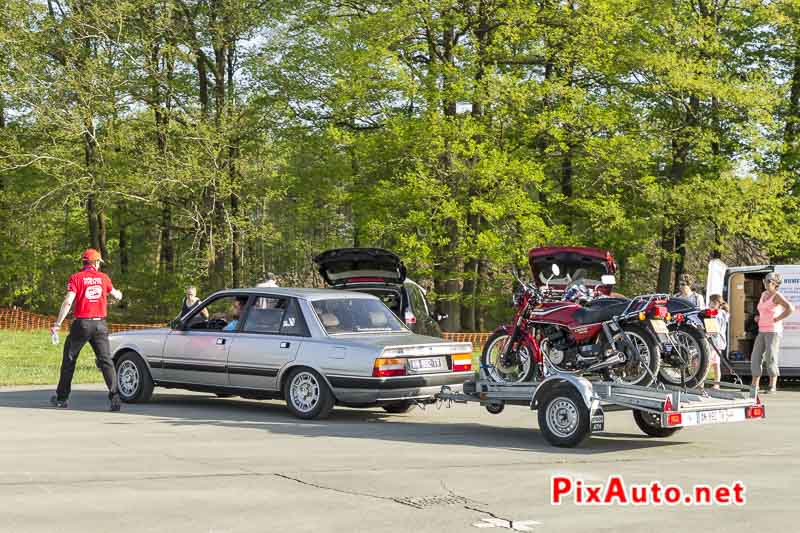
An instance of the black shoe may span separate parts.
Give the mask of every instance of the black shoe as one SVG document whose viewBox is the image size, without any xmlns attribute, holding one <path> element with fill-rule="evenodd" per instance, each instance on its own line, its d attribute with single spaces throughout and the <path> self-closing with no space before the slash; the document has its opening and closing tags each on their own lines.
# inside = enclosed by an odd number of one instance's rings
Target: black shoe
<svg viewBox="0 0 800 533">
<path fill-rule="evenodd" d="M 121 405 L 120 398 L 117 396 L 111 398 L 110 403 L 110 411 L 113 412 L 119 412 L 121 408 Z"/>
<path fill-rule="evenodd" d="M 52 395 L 50 399 L 50 403 L 53 407 L 62 408 L 68 408 L 68 401 L 66 400 L 59 400 L 56 395 Z"/>
</svg>

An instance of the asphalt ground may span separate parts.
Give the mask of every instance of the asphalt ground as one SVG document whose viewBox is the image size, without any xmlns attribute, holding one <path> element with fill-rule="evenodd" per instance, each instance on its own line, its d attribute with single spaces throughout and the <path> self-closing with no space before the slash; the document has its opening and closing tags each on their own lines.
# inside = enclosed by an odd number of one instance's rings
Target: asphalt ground
<svg viewBox="0 0 800 533">
<path fill-rule="evenodd" d="M 796 482 L 800 481 L 800 389 L 765 397 L 767 416 L 765 420 L 685 429 L 666 439 L 644 437 L 628 412 L 608 413 L 605 433 L 593 436 L 576 450 L 549 447 L 538 430 L 535 414 L 524 407 L 508 407 L 501 415 L 491 415 L 475 404 L 390 415 L 379 409 L 336 409 L 326 421 L 303 421 L 293 418 L 279 401 L 261 402 L 159 389 L 151 404 L 123 405 L 122 413 L 107 413 L 107 397 L 101 386 L 76 386 L 67 411 L 48 407 L 49 387 L 0 388 L 0 532 L 123 532 L 412 531 L 416 533 L 450 531 L 611 531 L 615 532 L 704 531 L 800 531 L 800 499 Z M 609 475 L 622 475 L 626 484 L 660 482 L 688 489 L 694 484 L 745 483 L 746 504 L 740 506 L 576 506 L 571 499 L 559 506 L 550 505 L 550 477 L 564 474 L 587 483 L 604 483 Z"/>
</svg>

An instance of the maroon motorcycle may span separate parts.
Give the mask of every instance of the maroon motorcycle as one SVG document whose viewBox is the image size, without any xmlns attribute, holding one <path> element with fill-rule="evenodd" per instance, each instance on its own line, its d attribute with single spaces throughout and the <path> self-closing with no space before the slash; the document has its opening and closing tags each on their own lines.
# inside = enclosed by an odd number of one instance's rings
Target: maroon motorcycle
<svg viewBox="0 0 800 533">
<path fill-rule="evenodd" d="M 638 296 L 632 299 L 599 298 L 584 305 L 568 301 L 552 301 L 547 284 L 541 288 L 523 281 L 514 273 L 523 290 L 515 299 L 516 310 L 512 323 L 497 328 L 486 342 L 481 357 L 481 368 L 490 380 L 500 383 L 518 383 L 541 378 L 555 372 L 600 373 L 607 379 L 630 384 L 647 385 L 653 382 L 658 374 L 661 357 L 661 344 L 669 342 L 667 326 L 664 320 L 668 314 L 666 305 L 667 295 L 657 294 Z M 559 267 L 552 264 L 552 277 L 559 276 Z"/>
</svg>

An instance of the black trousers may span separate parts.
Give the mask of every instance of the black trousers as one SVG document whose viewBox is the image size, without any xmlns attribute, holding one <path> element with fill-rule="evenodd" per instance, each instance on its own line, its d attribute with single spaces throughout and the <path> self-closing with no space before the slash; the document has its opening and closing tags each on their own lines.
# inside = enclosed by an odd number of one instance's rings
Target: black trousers
<svg viewBox="0 0 800 533">
<path fill-rule="evenodd" d="M 118 395 L 117 380 L 115 367 L 111 356 L 108 335 L 108 327 L 105 320 L 76 319 L 72 322 L 69 334 L 65 340 L 59 382 L 57 389 L 57 398 L 62 401 L 67 399 L 71 391 L 71 385 L 78 356 L 81 350 L 88 341 L 95 353 L 96 365 L 101 371 L 109 391 L 109 399 Z"/>
</svg>

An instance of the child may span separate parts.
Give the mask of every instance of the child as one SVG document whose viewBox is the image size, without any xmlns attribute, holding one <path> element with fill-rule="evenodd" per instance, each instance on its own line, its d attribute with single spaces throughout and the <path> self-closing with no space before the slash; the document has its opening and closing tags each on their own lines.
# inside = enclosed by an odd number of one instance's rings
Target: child
<svg viewBox="0 0 800 533">
<path fill-rule="evenodd" d="M 727 335 L 729 319 L 729 306 L 719 294 L 712 294 L 709 299 L 709 308 L 718 310 L 716 318 L 718 325 L 719 333 L 711 338 L 713 344 L 716 349 L 712 351 L 710 360 L 711 364 L 711 368 L 713 368 L 716 382 L 721 380 L 721 367 L 720 354 L 724 353 L 727 347 Z M 714 385 L 714 388 L 719 389 L 719 385 Z"/>
</svg>

